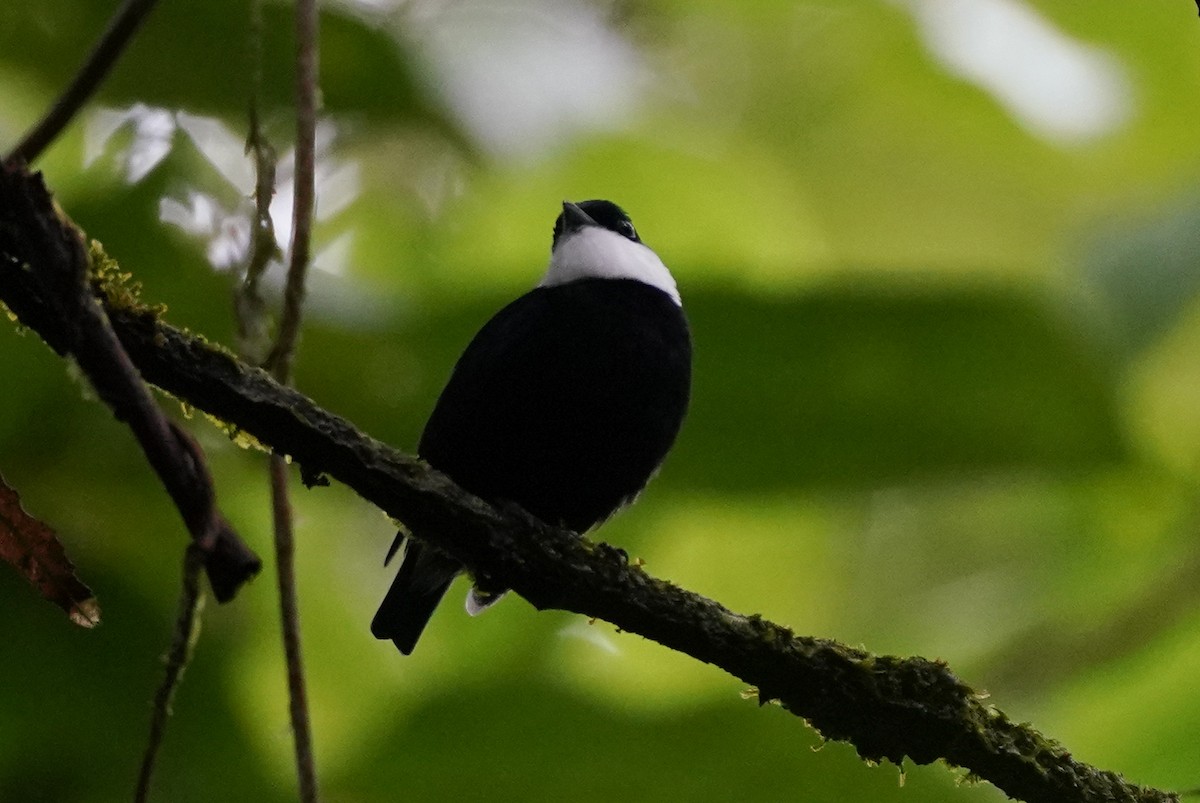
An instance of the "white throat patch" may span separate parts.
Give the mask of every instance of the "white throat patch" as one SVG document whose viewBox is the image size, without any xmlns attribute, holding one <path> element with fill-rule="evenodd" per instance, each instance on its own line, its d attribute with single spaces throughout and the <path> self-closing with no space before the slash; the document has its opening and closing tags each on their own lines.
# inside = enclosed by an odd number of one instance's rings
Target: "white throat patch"
<svg viewBox="0 0 1200 803">
<path fill-rule="evenodd" d="M 651 249 L 607 229 L 595 226 L 587 226 L 560 239 L 553 251 L 548 268 L 538 286 L 549 287 L 587 278 L 633 279 L 656 288 L 668 294 L 678 305 L 682 306 L 676 283 L 664 263 Z"/>
</svg>

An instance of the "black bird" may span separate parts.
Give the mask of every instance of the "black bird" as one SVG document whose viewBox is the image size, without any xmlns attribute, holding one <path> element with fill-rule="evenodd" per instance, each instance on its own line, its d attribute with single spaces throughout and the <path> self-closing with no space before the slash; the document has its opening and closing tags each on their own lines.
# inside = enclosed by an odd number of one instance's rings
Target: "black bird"
<svg viewBox="0 0 1200 803">
<path fill-rule="evenodd" d="M 549 267 L 538 286 L 500 310 L 475 336 L 461 356 L 428 421 L 417 449 L 420 456 L 463 488 L 492 503 L 514 502 L 543 521 L 584 533 L 634 499 L 662 463 L 681 426 L 690 396 L 691 340 L 675 281 L 659 257 L 640 240 L 628 214 L 610 201 L 596 200 L 566 203 L 555 224 Z M 450 583 L 464 567 L 421 541 L 419 531 L 414 539 L 398 535 L 388 560 L 404 540 L 402 564 L 372 623 L 372 633 L 379 639 L 391 639 L 403 654 L 409 654 Z M 467 597 L 467 610 L 474 616 L 504 593 L 474 588 Z"/>
</svg>

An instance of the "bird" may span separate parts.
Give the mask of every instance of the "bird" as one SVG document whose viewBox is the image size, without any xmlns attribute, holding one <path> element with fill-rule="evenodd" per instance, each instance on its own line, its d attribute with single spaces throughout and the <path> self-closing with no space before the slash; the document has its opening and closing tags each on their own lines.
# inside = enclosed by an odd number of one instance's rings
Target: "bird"
<svg viewBox="0 0 1200 803">
<path fill-rule="evenodd" d="M 681 429 L 691 397 L 692 338 L 676 282 L 664 263 L 641 239 L 628 214 L 611 200 L 589 200 L 576 203 L 564 201 L 554 227 L 549 264 L 539 283 L 488 319 L 461 354 L 419 438 L 418 456 L 467 491 L 495 505 L 515 504 L 544 522 L 584 534 L 635 499 L 658 470 Z M 403 544 L 402 563 L 370 626 L 374 637 L 392 641 L 402 654 L 409 656 L 447 589 L 465 567 L 420 539 L 421 533 L 399 533 L 385 560 L 385 566 Z M 468 592 L 466 610 L 474 616 L 498 600 L 505 591 L 476 586 Z"/>
</svg>

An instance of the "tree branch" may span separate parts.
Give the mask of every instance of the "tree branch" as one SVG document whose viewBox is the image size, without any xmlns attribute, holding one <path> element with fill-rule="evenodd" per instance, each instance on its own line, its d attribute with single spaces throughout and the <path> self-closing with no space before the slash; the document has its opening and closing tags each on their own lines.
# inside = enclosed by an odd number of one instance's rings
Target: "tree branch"
<svg viewBox="0 0 1200 803">
<path fill-rule="evenodd" d="M 296 128 L 293 217 L 289 266 L 284 292 L 284 303 L 275 345 L 267 359 L 267 367 L 286 384 L 290 379 L 292 361 L 302 318 L 306 276 L 310 261 L 311 233 L 315 203 L 315 134 L 317 107 L 317 41 L 318 15 L 315 0 L 296 0 L 297 53 L 296 58 Z"/>
<path fill-rule="evenodd" d="M 200 624 L 199 613 L 203 606 L 203 598 L 200 586 L 200 575 L 204 559 L 203 551 L 193 542 L 186 547 L 184 554 L 181 591 L 171 645 L 164 658 L 165 672 L 163 679 L 155 694 L 149 736 L 139 773 L 135 794 L 135 803 L 144 803 L 149 800 L 150 787 L 158 755 L 165 736 L 167 721 L 171 713 L 171 705 L 183 674 L 190 661 L 195 642 L 198 637 Z"/>
<path fill-rule="evenodd" d="M 601 619 L 723 669 L 759 690 L 760 701 L 775 699 L 829 739 L 850 742 L 864 759 L 925 764 L 941 759 L 997 786 L 1012 797 L 1035 803 L 1144 803 L 1178 801 L 1177 795 L 1138 786 L 1074 759 L 1067 750 L 1028 726 L 1013 723 L 937 661 L 876 655 L 827 640 L 805 637 L 758 617 L 735 614 L 716 602 L 656 578 L 628 563 L 622 551 L 539 522 L 518 508 L 497 509 L 459 489 L 450 480 L 417 460 L 373 439 L 294 390 L 274 382 L 264 371 L 245 365 L 226 352 L 160 321 L 151 310 L 109 302 L 109 315 L 125 349 L 148 381 L 250 434 L 270 448 L 299 461 L 309 482 L 328 473 L 475 571 L 515 590 L 539 609 L 562 609 Z M 30 286 L 29 274 L 48 269 L 45 254 L 6 255 L 4 232 L 0 226 L 0 298 L 51 345 L 61 342 L 64 324 Z"/>
<path fill-rule="evenodd" d="M 290 385 L 295 351 L 299 338 L 311 249 L 311 237 L 315 200 L 315 139 L 318 81 L 318 14 L 316 0 L 295 0 L 296 57 L 296 134 L 294 166 L 292 237 L 281 321 L 274 346 L 267 359 L 267 366 L 276 380 L 285 385 Z M 274 539 L 282 634 L 286 660 L 289 707 L 300 799 L 302 803 L 314 803 L 318 800 L 317 782 L 302 652 L 295 564 L 295 542 L 292 509 L 288 486 L 288 468 L 283 452 L 276 451 L 270 458 L 270 470 Z"/>
<path fill-rule="evenodd" d="M 205 552 L 205 568 L 218 601 L 231 600 L 239 587 L 257 573 L 262 564 L 256 555 L 245 545 L 215 505 L 215 492 L 201 449 L 187 433 L 164 416 L 117 337 L 103 308 L 93 293 L 89 258 L 82 233 L 58 212 L 39 174 L 29 174 L 22 166 L 0 165 L 0 261 L 12 286 L 24 288 L 26 295 L 14 297 L 8 306 L 19 318 L 53 323 L 53 334 L 43 339 L 60 354 L 73 356 L 102 400 L 112 409 L 116 419 L 127 423 L 181 515 L 192 538 Z"/>
<path fill-rule="evenodd" d="M 61 132 L 98 88 L 158 0 L 127 0 L 110 20 L 108 26 L 71 82 L 41 120 L 31 128 L 5 159 L 5 163 L 22 162 L 31 164 Z"/>
</svg>

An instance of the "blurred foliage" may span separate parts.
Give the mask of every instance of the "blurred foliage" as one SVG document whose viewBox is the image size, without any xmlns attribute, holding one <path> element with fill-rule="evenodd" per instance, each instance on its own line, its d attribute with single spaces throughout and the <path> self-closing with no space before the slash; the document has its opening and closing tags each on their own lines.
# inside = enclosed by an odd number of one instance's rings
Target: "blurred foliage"
<svg viewBox="0 0 1200 803">
<path fill-rule="evenodd" d="M 381 439 L 410 448 L 459 350 L 489 313 L 538 279 L 561 198 L 610 197 L 624 205 L 679 279 L 697 342 L 694 406 L 676 451 L 639 503 L 600 531 L 664 576 L 742 610 L 877 651 L 943 658 L 1012 717 L 1033 722 L 1080 758 L 1160 788 L 1200 787 L 1200 539 L 1200 282 L 1196 281 L 1200 27 L 1187 0 L 1010 0 L 772 3 L 342 3 L 325 6 L 321 63 L 325 114 L 337 132 L 324 155 L 351 165 L 349 201 L 330 201 L 317 234 L 331 269 L 315 273 L 296 379 L 300 389 Z M 512 599 L 475 621 L 448 601 L 410 659 L 371 639 L 366 625 L 392 574 L 379 564 L 394 529 L 382 515 L 341 487 L 298 492 L 300 584 L 319 768 L 328 800 L 633 800 L 986 801 L 1002 796 L 940 767 L 866 768 L 845 745 L 824 745 L 792 716 L 739 699 L 738 682 L 645 641 Z M 10 571 L 0 571 L 5 648 L 0 653 L 0 800 L 126 800 L 132 788 L 173 613 L 185 532 L 129 436 L 33 335 L 0 334 L 0 467 L 32 512 L 56 528 L 103 606 L 103 626 L 79 631 Z M 208 608 L 200 648 L 177 699 L 155 788 L 163 801 L 293 799 L 283 668 L 269 576 L 229 606 Z M 231 343 L 230 276 L 209 266 L 203 242 L 159 220 L 160 199 L 203 191 L 234 211 L 245 199 L 204 146 L 168 127 L 161 162 L 129 184 L 119 161 L 140 135 L 122 130 L 85 163 L 87 118 L 74 125 L 40 163 L 62 204 L 184 326 Z M 987 85 L 940 60 L 926 15 L 954 6 L 963 18 L 1024 10 L 1056 37 L 1031 43 L 1101 54 L 1125 81 L 1108 88 L 1125 112 L 1088 136 L 1048 137 Z M 215 118 L 241 138 L 248 92 L 244 0 L 161 4 L 95 102 L 119 109 L 135 104 Z M 0 142 L 11 144 L 53 98 L 116 4 L 97 0 L 6 0 L 0 7 Z M 225 513 L 261 552 L 270 553 L 265 464 L 196 416 L 190 428 L 208 449 Z M 287 148 L 291 37 L 286 5 L 267 5 L 265 119 L 282 153 Z M 525 151 L 487 137 L 487 121 L 522 128 Z M 1027 90 L 1057 74 L 1049 62 L 1026 75 Z M 1032 56 L 1009 43 L 1010 66 Z"/>
</svg>

